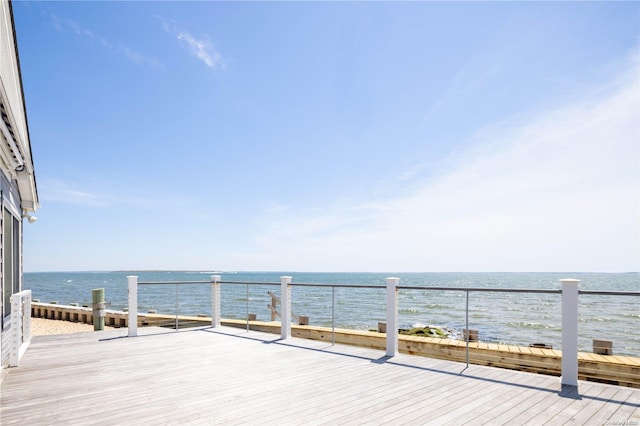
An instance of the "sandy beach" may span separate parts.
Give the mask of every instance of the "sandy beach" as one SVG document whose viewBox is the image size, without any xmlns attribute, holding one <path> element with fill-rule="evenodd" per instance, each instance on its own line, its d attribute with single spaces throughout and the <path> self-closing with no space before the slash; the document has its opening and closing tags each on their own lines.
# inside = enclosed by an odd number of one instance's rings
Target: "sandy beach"
<svg viewBox="0 0 640 426">
<path fill-rule="evenodd" d="M 31 318 L 31 330 L 32 336 L 60 334 L 67 334 L 83 332 L 89 332 L 94 331 L 93 325 L 81 323 L 76 323 L 68 321 L 64 321 L 40 318 Z M 113 329 L 113 327 L 105 326 L 105 329 Z"/>
</svg>

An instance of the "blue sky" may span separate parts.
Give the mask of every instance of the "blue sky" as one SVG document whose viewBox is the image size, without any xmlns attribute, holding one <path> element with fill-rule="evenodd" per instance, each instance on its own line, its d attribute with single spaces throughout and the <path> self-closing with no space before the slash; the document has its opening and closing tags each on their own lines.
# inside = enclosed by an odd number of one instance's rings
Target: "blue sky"
<svg viewBox="0 0 640 426">
<path fill-rule="evenodd" d="M 24 267 L 26 271 L 154 269 L 313 271 L 639 271 L 640 264 L 640 3 L 310 2 L 46 2 L 14 2 L 23 80 L 41 209 L 35 224 L 24 223 Z"/>
</svg>

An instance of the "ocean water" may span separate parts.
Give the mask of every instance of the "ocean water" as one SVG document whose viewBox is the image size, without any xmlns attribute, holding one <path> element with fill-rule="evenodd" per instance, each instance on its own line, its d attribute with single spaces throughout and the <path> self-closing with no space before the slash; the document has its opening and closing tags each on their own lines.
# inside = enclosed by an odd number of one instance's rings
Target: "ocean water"
<svg viewBox="0 0 640 426">
<path fill-rule="evenodd" d="M 481 287 L 493 288 L 560 289 L 560 278 L 575 278 L 581 280 L 580 290 L 640 291 L 640 277 L 638 273 L 620 274 L 588 273 L 359 273 L 235 272 L 222 274 L 222 281 L 279 283 L 282 275 L 293 276 L 293 283 L 385 285 L 385 277 L 397 276 L 401 286 Z M 479 330 L 480 341 L 520 345 L 543 342 L 561 350 L 561 299 L 559 294 L 539 294 L 472 292 L 469 298 L 469 328 Z M 60 304 L 78 303 L 90 304 L 92 288 L 104 288 L 109 309 L 121 310 L 127 306 L 127 275 L 139 275 L 139 281 L 208 281 L 213 272 L 140 272 L 64 272 L 24 274 L 24 289 L 32 289 L 33 297 L 45 302 L 56 301 Z M 378 321 L 386 321 L 385 289 L 355 288 L 293 287 L 292 291 L 292 309 L 294 313 L 308 316 L 311 325 L 331 326 L 333 311 L 336 328 L 376 329 Z M 612 340 L 614 354 L 640 357 L 640 297 L 579 295 L 579 349 L 592 351 L 592 339 Z M 455 339 L 465 326 L 466 293 L 459 291 L 408 290 L 399 290 L 399 323 L 402 328 L 433 325 L 447 329 Z M 210 285 L 170 285 L 138 286 L 139 313 L 154 309 L 162 313 L 188 315 L 211 314 Z M 280 286 L 222 284 L 222 318 L 246 319 L 247 312 L 256 314 L 259 320 L 270 320 L 268 290 L 279 296 Z"/>
</svg>

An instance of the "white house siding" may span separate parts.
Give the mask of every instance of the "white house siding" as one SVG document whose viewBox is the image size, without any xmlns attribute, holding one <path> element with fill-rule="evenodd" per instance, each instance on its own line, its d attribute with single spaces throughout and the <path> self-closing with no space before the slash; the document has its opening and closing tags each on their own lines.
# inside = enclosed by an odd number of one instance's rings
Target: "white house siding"
<svg viewBox="0 0 640 426">
<path fill-rule="evenodd" d="M 22 91 L 20 79 L 20 72 L 18 68 L 18 58 L 15 47 L 14 32 L 11 10 L 11 6 L 8 1 L 3 0 L 1 9 L 0 9 L 2 25 L 0 29 L 3 32 L 0 36 L 0 74 L 2 77 L 2 83 L 6 97 L 11 109 L 11 113 L 19 135 L 15 135 L 22 141 L 28 141 L 27 123 L 24 111 L 24 106 L 22 98 Z"/>
<path fill-rule="evenodd" d="M 1 231 L 4 229 L 4 209 L 8 210 L 14 217 L 16 212 L 20 212 L 19 193 L 15 181 L 11 182 L 2 174 L 0 177 L 0 191 L 2 195 L 0 210 L 0 235 L 4 236 Z M 9 336 L 11 329 L 10 319 L 8 315 L 4 315 L 7 307 L 4 304 L 5 300 L 4 293 L 4 280 L 0 280 L 0 287 L 2 290 L 2 297 L 0 297 L 0 305 L 4 318 L 0 318 L 2 333 L 1 356 L 1 363 L 2 367 L 8 366 L 10 353 L 9 341 Z M 18 259 L 19 269 L 16 273 L 19 275 L 19 287 L 22 291 L 22 285 L 21 250 L 14 254 L 20 257 Z M 2 267 L 0 270 L 4 274 L 3 255 L 5 250 L 4 243 L 4 238 L 0 238 L 0 264 Z"/>
<path fill-rule="evenodd" d="M 10 322 L 10 304 L 7 299 L 14 293 L 22 290 L 22 232 L 23 214 L 37 210 L 38 202 L 25 107 L 20 70 L 20 64 L 15 36 L 13 16 L 11 3 L 7 0 L 0 0 L 0 99 L 3 109 L 0 119 L 0 299 L 0 364 L 2 368 L 8 366 L 9 360 L 11 323 Z"/>
</svg>

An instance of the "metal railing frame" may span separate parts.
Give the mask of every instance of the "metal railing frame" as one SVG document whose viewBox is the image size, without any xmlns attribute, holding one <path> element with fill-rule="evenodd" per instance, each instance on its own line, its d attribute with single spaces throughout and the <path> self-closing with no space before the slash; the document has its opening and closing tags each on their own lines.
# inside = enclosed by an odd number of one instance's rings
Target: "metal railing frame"
<svg viewBox="0 0 640 426">
<path fill-rule="evenodd" d="M 562 359 L 561 380 L 563 385 L 577 386 L 577 334 L 578 312 L 578 295 L 640 296 L 640 291 L 620 291 L 578 290 L 580 280 L 570 279 L 560 280 L 563 289 L 530 289 L 508 288 L 469 287 L 415 286 L 398 286 L 399 278 L 391 277 L 386 279 L 386 285 L 331 284 L 313 283 L 292 283 L 292 276 L 283 276 L 280 283 L 281 291 L 281 339 L 288 339 L 291 335 L 291 287 L 319 287 L 332 289 L 332 344 L 335 344 L 335 288 L 386 289 L 386 328 L 386 356 L 393 357 L 398 353 L 398 290 L 417 291 L 453 291 L 465 293 L 466 363 L 469 364 L 469 295 L 473 292 L 525 293 L 535 294 L 560 294 L 562 298 Z M 220 284 L 246 286 L 247 331 L 249 331 L 249 286 L 255 285 L 270 286 L 278 286 L 273 282 L 250 282 L 222 281 L 220 275 L 212 275 L 210 281 L 137 282 L 137 276 L 128 276 L 129 304 L 129 337 L 137 336 L 137 285 L 176 285 L 176 331 L 178 327 L 178 285 L 187 284 L 208 284 L 212 286 L 212 327 L 220 327 Z"/>
</svg>

